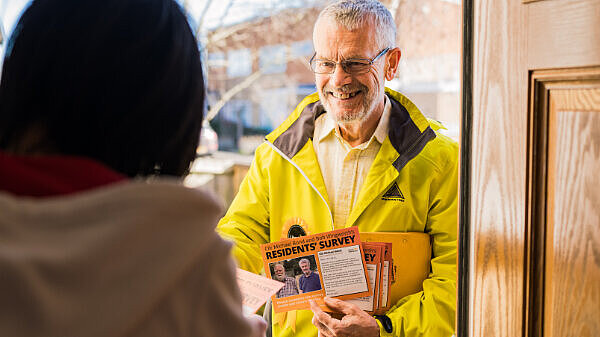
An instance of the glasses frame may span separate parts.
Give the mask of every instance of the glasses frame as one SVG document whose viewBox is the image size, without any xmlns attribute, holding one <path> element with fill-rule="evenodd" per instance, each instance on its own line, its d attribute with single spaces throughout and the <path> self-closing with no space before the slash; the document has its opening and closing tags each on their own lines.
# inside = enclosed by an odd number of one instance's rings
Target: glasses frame
<svg viewBox="0 0 600 337">
<path fill-rule="evenodd" d="M 333 74 L 338 66 L 339 63 L 346 74 L 358 74 L 367 73 L 370 68 L 377 59 L 378 59 L 392 49 L 388 47 L 379 52 L 375 57 L 370 59 L 364 58 L 353 58 L 347 59 L 337 62 L 333 62 L 332 60 L 322 59 L 315 59 L 316 55 L 316 52 L 314 53 L 309 62 L 309 67 L 313 73 L 318 74 Z M 313 62 L 318 60 L 329 61 L 335 63 L 335 67 L 329 72 L 316 72 L 313 67 Z M 354 62 L 357 61 L 363 62 L 366 61 L 369 67 L 367 71 L 361 72 L 349 72 L 346 67 L 347 62 Z"/>
</svg>

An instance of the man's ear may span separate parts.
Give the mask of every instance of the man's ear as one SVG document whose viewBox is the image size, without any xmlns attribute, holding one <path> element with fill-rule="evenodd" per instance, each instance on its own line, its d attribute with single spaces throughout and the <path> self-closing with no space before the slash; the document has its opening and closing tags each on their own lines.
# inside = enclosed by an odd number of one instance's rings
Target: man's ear
<svg viewBox="0 0 600 337">
<path fill-rule="evenodd" d="M 398 48 L 394 48 L 389 51 L 388 52 L 386 57 L 385 74 L 385 79 L 389 81 L 390 81 L 394 78 L 399 65 L 399 63 L 401 56 L 401 50 Z"/>
</svg>

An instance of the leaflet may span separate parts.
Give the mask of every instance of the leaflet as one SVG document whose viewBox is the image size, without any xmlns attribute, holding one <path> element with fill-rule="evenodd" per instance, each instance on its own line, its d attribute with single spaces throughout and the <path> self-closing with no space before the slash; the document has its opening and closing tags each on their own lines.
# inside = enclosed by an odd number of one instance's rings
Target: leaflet
<svg viewBox="0 0 600 337">
<path fill-rule="evenodd" d="M 237 268 L 236 273 L 237 283 L 242 295 L 242 299 L 243 311 L 246 315 L 254 313 L 266 302 L 268 298 L 274 294 L 282 288 L 284 284 L 280 282 Z"/>
<path fill-rule="evenodd" d="M 362 245 L 364 255 L 367 266 L 370 284 L 371 283 L 374 293 L 368 296 L 347 300 L 345 301 L 357 305 L 359 308 L 372 314 L 379 308 L 379 304 L 381 287 L 380 288 L 381 280 L 382 262 L 385 246 L 385 244 L 372 242 L 363 242 Z"/>
<path fill-rule="evenodd" d="M 391 307 L 390 302 L 390 291 L 389 291 L 391 284 L 394 280 L 393 268 L 392 247 L 392 243 L 386 242 L 383 245 L 383 249 L 382 268 L 380 286 L 380 295 L 379 308 L 375 312 L 375 314 L 384 314 Z"/>
<path fill-rule="evenodd" d="M 310 308 L 309 300 L 314 300 L 325 310 L 331 310 L 322 302 L 325 296 L 338 298 L 344 300 L 372 295 L 372 287 L 368 279 L 367 265 L 362 252 L 358 228 L 352 227 L 260 245 L 267 277 L 284 283 L 284 285 L 272 298 L 274 312 L 281 312 Z"/>
</svg>

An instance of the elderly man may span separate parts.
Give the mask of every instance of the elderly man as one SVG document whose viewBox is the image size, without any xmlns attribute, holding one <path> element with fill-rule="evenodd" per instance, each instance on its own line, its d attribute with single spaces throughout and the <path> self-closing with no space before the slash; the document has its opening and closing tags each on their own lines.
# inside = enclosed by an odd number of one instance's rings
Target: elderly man
<svg viewBox="0 0 600 337">
<path fill-rule="evenodd" d="M 304 258 L 299 261 L 299 265 L 303 273 L 299 279 L 300 290 L 304 293 L 320 290 L 322 288 L 321 286 L 319 274 L 311 270 L 310 265 L 310 261 Z"/>
<path fill-rule="evenodd" d="M 388 10 L 376 0 L 343 0 L 329 5 L 321 12 L 314 28 L 313 38 L 315 53 L 310 63 L 318 91 L 303 100 L 284 123 L 266 137 L 266 141 L 256 151 L 256 157 L 229 210 L 218 226 L 220 233 L 235 242 L 235 254 L 240 266 L 257 273 L 261 270 L 260 244 L 286 238 L 293 233 L 312 234 L 356 225 L 361 232 L 426 232 L 432 237 L 431 273 L 423 283 L 423 291 L 402 298 L 384 315 L 374 318 L 353 305 L 334 299 L 326 299 L 327 305 L 346 314 L 342 319 L 335 319 L 313 304 L 312 309 L 275 315 L 273 321 L 273 336 L 451 336 L 454 330 L 456 274 L 457 189 L 458 145 L 437 131 L 442 125 L 427 119 L 411 101 L 401 94 L 384 87 L 385 80 L 392 80 L 398 68 L 401 52 L 396 46 L 396 27 Z"/>
<path fill-rule="evenodd" d="M 280 263 L 276 263 L 273 268 L 275 273 L 275 279 L 279 281 L 284 283 L 284 285 L 276 294 L 276 298 L 281 298 L 289 296 L 298 295 L 299 293 L 295 278 L 287 276 L 285 273 L 285 267 Z"/>
</svg>

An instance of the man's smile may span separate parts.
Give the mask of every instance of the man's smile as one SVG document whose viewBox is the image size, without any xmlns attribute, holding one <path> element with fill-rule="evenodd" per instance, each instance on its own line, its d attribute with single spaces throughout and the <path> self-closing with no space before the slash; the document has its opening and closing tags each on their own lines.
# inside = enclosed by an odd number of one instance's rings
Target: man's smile
<svg viewBox="0 0 600 337">
<path fill-rule="evenodd" d="M 361 92 L 360 90 L 358 91 L 348 93 L 336 92 L 329 92 L 331 93 L 329 94 L 338 99 L 344 100 L 347 99 L 354 97 L 359 93 Z"/>
</svg>

